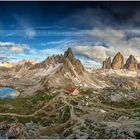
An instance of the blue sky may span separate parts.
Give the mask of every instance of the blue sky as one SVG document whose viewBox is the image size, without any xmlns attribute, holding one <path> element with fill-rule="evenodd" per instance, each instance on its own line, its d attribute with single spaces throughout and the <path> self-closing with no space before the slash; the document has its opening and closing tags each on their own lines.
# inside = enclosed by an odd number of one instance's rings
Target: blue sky
<svg viewBox="0 0 140 140">
<path fill-rule="evenodd" d="M 140 58 L 140 9 L 140 2 L 92 2 L 65 2 L 0 2 L 0 61 L 8 61 L 18 63 L 23 59 L 32 59 L 36 61 L 41 61 L 45 59 L 50 55 L 55 54 L 60 54 L 64 52 L 68 47 L 71 47 L 76 57 L 80 59 L 86 67 L 101 67 L 101 62 L 109 56 L 113 57 L 119 50 L 125 57 L 125 60 L 131 53 L 136 57 L 139 62 Z"/>
</svg>

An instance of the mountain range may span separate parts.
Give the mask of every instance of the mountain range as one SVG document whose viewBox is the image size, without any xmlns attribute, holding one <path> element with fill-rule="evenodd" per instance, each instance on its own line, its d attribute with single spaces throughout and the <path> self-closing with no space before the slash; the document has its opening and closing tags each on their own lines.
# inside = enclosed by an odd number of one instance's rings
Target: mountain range
<svg viewBox="0 0 140 140">
<path fill-rule="evenodd" d="M 7 95 L 8 97 L 13 99 L 4 99 L 7 98 L 2 90 L 4 100 L 0 99 L 0 110 L 1 120 L 7 120 L 0 123 L 0 138 L 25 138 L 38 138 L 42 139 L 66 138 L 71 139 L 78 138 L 76 139 L 105 138 L 109 139 L 124 138 L 139 138 L 139 130 L 140 126 L 139 117 L 140 113 L 139 111 L 140 85 L 139 70 L 138 63 L 134 56 L 130 55 L 126 62 L 123 55 L 119 52 L 115 55 L 113 59 L 110 57 L 105 60 L 101 69 L 93 69 L 85 68 L 79 60 L 75 58 L 75 57 L 70 47 L 61 55 L 53 55 L 39 63 L 32 63 L 32 61 L 25 60 L 22 64 L 15 65 L 9 68 L 5 67 L 0 67 L 0 87 L 12 87 L 13 92 Z M 71 92 L 65 92 L 73 88 L 78 92 L 75 94 L 71 94 Z M 14 134 L 18 131 L 20 135 Z M 9 124 L 6 121 L 13 122 Z M 23 123 L 20 126 L 18 122 Z M 24 130 L 25 133 L 21 132 Z"/>
<path fill-rule="evenodd" d="M 127 60 L 125 64 L 124 63 L 124 58 L 122 54 L 120 52 L 116 54 L 112 61 L 111 62 L 111 57 L 107 58 L 103 63 L 102 69 L 97 69 L 97 70 L 85 68 L 80 61 L 81 60 L 76 59 L 70 47 L 64 53 L 63 55 L 54 55 L 50 56 L 46 59 L 44 61 L 35 64 L 29 61 L 24 61 L 24 63 L 16 65 L 10 68 L 0 68 L 0 85 L 2 86 L 13 87 L 17 89 L 20 93 L 20 96 L 24 97 L 29 96 L 35 95 L 37 91 L 46 88 L 63 88 L 67 85 L 70 84 L 74 84 L 75 86 L 87 88 L 91 88 L 98 89 L 111 86 L 118 86 L 122 85 L 125 87 L 129 87 L 136 86 L 136 89 L 140 87 L 139 83 L 138 85 L 139 80 L 136 79 L 137 73 L 136 69 L 137 71 L 138 64 L 136 59 L 131 54 L 130 56 Z M 135 72 L 132 75 L 131 71 Z M 114 79 L 111 77 L 115 77 Z M 118 80 L 121 79 L 123 80 Z"/>
</svg>

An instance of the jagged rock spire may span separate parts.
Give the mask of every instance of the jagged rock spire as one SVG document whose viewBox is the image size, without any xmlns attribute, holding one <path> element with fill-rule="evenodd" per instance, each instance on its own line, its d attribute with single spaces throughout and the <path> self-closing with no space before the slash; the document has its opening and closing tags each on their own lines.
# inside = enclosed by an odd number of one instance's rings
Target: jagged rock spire
<svg viewBox="0 0 140 140">
<path fill-rule="evenodd" d="M 74 68 L 74 69 L 78 74 L 82 74 L 84 70 L 84 66 L 82 64 L 79 60 L 75 58 L 71 48 L 69 48 L 65 51 L 64 55 L 64 59 L 65 57 L 64 62 L 64 67 L 65 69 L 69 69 L 70 70 L 69 66 L 67 66 L 72 64 Z"/>
<path fill-rule="evenodd" d="M 123 69 L 124 65 L 124 59 L 123 55 L 119 52 L 118 52 L 113 59 L 112 63 L 111 64 L 112 69 Z"/>
<path fill-rule="evenodd" d="M 104 60 L 103 62 L 102 69 L 110 69 L 111 67 L 111 57 L 107 57 L 109 58 L 106 58 L 105 62 Z"/>
<path fill-rule="evenodd" d="M 66 52 L 65 50 L 64 57 L 67 58 L 74 58 L 74 56 L 71 48 L 68 48 Z"/>
<path fill-rule="evenodd" d="M 133 71 L 137 70 L 137 64 L 138 66 L 136 58 L 132 55 L 130 55 L 125 64 L 125 68 L 131 71 Z"/>
</svg>

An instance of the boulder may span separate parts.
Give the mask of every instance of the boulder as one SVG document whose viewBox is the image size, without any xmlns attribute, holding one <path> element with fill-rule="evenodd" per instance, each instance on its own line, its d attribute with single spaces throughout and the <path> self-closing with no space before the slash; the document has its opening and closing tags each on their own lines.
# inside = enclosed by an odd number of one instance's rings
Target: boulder
<svg viewBox="0 0 140 140">
<path fill-rule="evenodd" d="M 24 138 L 24 131 L 22 125 L 23 124 L 17 123 L 15 124 L 12 126 L 11 126 L 6 135 L 7 135 L 8 139 L 19 139 Z"/>
</svg>

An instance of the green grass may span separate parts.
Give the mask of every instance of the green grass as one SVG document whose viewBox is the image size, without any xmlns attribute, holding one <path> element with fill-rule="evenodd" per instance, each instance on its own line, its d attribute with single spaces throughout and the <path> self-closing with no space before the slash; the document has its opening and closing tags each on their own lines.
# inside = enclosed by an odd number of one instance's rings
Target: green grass
<svg viewBox="0 0 140 140">
<path fill-rule="evenodd" d="M 136 139 L 140 139 L 140 132 L 136 131 L 133 131 L 134 134 Z"/>
<path fill-rule="evenodd" d="M 73 133 L 73 131 L 74 130 L 70 129 L 68 130 L 64 133 L 64 137 L 66 137 Z"/>
<path fill-rule="evenodd" d="M 36 95 L 31 97 L 23 98 L 7 99 L 0 99 L 0 113 L 10 113 L 25 114 L 31 114 L 44 105 L 44 102 L 51 100 L 55 95 L 48 92 L 50 91 L 45 90 L 41 91 L 38 91 Z"/>
<path fill-rule="evenodd" d="M 80 93 L 83 95 L 89 95 L 93 93 L 93 89 L 89 88 L 85 89 L 87 88 L 83 89 L 80 89 Z"/>
<path fill-rule="evenodd" d="M 116 102 L 103 102 L 104 104 L 109 105 L 116 108 L 122 108 L 127 109 L 140 108 L 140 102 L 135 100 L 126 100 L 128 101 Z"/>
<path fill-rule="evenodd" d="M 70 103 L 71 104 L 75 106 L 76 105 L 78 105 L 78 102 L 74 101 L 76 100 L 71 100 Z"/>
<path fill-rule="evenodd" d="M 60 118 L 59 116 L 61 123 L 64 123 L 69 120 L 70 116 L 70 107 L 68 106 L 66 106 L 62 109 L 64 110 L 60 113 Z"/>
</svg>

